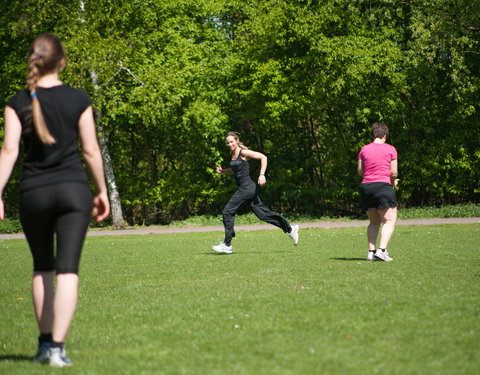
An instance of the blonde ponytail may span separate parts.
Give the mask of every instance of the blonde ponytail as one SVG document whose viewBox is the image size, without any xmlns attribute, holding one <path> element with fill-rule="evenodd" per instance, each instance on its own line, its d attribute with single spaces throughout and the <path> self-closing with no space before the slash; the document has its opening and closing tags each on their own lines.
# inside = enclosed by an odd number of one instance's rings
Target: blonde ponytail
<svg viewBox="0 0 480 375">
<path fill-rule="evenodd" d="M 35 53 L 30 56 L 29 60 L 28 69 L 29 72 L 27 81 L 30 94 L 32 98 L 32 111 L 33 123 L 35 131 L 42 143 L 47 144 L 52 144 L 56 143 L 56 141 L 51 134 L 48 129 L 45 122 L 38 97 L 36 91 L 38 77 L 39 79 L 38 60 L 42 57 Z"/>
<path fill-rule="evenodd" d="M 38 136 L 42 143 L 50 145 L 56 143 L 56 141 L 49 131 L 46 125 L 38 98 L 35 91 L 31 94 L 32 98 L 32 108 L 33 120 L 34 128 Z"/>
<path fill-rule="evenodd" d="M 29 92 L 32 99 L 32 118 L 35 131 L 42 143 L 49 145 L 57 143 L 55 139 L 50 132 L 45 122 L 40 103 L 36 92 L 38 79 L 43 75 L 56 70 L 60 67 L 65 56 L 65 52 L 63 46 L 59 40 L 51 34 L 43 34 L 35 39 L 30 49 L 30 55 L 28 61 L 28 72 L 27 83 Z"/>
</svg>

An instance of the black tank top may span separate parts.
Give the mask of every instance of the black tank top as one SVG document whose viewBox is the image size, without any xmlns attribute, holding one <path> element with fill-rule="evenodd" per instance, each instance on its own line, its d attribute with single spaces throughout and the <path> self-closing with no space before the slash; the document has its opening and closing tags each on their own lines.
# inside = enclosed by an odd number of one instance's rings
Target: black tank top
<svg viewBox="0 0 480 375">
<path fill-rule="evenodd" d="M 230 160 L 230 166 L 235 174 L 236 181 L 238 186 L 242 186 L 254 183 L 253 182 L 250 177 L 249 170 L 249 165 L 248 161 L 242 159 L 241 156 L 242 150 L 240 150 L 239 154 L 236 160 Z"/>
</svg>

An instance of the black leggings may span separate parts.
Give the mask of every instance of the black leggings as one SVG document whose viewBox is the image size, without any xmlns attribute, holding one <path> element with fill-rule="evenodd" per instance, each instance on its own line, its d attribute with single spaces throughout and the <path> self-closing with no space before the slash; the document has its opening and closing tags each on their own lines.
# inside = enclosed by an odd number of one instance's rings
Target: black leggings
<svg viewBox="0 0 480 375">
<path fill-rule="evenodd" d="M 79 263 L 83 245 L 92 209 L 92 196 L 86 183 L 68 182 L 39 187 L 20 193 L 20 220 L 33 257 L 34 271 L 45 272 L 55 270 L 57 274 L 62 273 L 78 273 Z M 54 252 L 54 234 L 56 234 L 56 256 Z"/>
<path fill-rule="evenodd" d="M 234 227 L 235 215 L 243 204 L 247 202 L 250 202 L 251 207 L 256 216 L 261 220 L 281 228 L 284 232 L 288 233 L 291 231 L 291 227 L 287 220 L 277 213 L 272 211 L 262 203 L 258 195 L 258 188 L 254 182 L 249 184 L 240 186 L 235 192 L 226 205 L 222 213 L 225 232 L 225 244 L 230 246 L 232 238 L 235 237 Z"/>
</svg>

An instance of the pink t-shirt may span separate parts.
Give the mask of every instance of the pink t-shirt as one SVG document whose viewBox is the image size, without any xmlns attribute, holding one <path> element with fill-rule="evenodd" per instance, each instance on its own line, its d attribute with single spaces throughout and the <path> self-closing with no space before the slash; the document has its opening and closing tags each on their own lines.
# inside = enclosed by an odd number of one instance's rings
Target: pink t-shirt
<svg viewBox="0 0 480 375">
<path fill-rule="evenodd" d="M 362 183 L 381 182 L 390 183 L 390 165 L 391 161 L 397 159 L 397 151 L 392 145 L 385 143 L 373 143 L 363 146 L 358 155 L 358 159 L 363 161 L 364 174 L 363 175 Z"/>
</svg>

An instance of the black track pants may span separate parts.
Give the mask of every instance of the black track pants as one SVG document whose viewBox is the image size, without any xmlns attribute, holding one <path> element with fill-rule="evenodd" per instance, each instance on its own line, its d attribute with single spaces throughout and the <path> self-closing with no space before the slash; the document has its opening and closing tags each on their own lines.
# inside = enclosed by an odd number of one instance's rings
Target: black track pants
<svg viewBox="0 0 480 375">
<path fill-rule="evenodd" d="M 245 203 L 250 202 L 251 207 L 256 216 L 261 220 L 281 228 L 284 232 L 288 233 L 291 231 L 291 227 L 287 220 L 277 213 L 272 211 L 262 203 L 258 195 L 258 187 L 253 183 L 239 186 L 226 205 L 222 212 L 225 231 L 225 244 L 230 245 L 233 237 L 235 237 L 234 224 L 236 214 L 240 208 Z"/>
<path fill-rule="evenodd" d="M 92 197 L 88 186 L 83 183 L 69 182 L 39 187 L 21 193 L 20 200 L 20 217 L 23 229 L 33 257 L 34 271 L 56 271 L 56 273 L 77 273 L 82 249 L 92 209 Z M 54 251 L 54 234 L 56 234 L 56 255 Z"/>
</svg>

